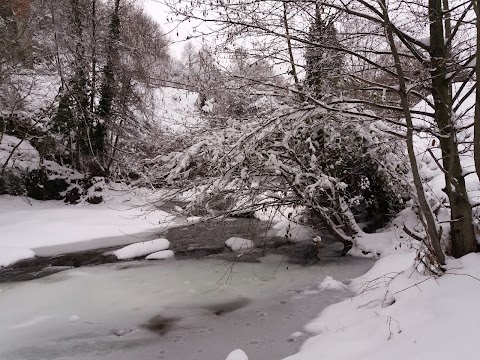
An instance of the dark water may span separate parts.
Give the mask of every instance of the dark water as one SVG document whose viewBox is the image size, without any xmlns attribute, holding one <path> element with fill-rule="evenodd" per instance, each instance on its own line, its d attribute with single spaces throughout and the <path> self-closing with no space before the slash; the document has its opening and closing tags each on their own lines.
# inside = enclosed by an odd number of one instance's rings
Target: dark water
<svg viewBox="0 0 480 360">
<path fill-rule="evenodd" d="M 293 243 L 272 235 L 270 222 L 244 218 L 233 218 L 204 222 L 172 228 L 164 232 L 156 234 L 138 234 L 138 236 L 128 236 L 94 240 L 73 245 L 73 249 L 88 249 L 80 251 L 70 251 L 72 244 L 34 249 L 38 257 L 19 262 L 8 268 L 0 268 L 0 283 L 32 280 L 48 276 L 55 273 L 74 268 L 119 262 L 111 252 L 130 243 L 148 240 L 158 237 L 166 237 L 171 243 L 171 248 L 175 253 L 175 259 L 198 259 L 207 257 L 238 262 L 256 262 L 258 258 L 270 254 L 283 255 L 287 257 L 287 261 L 302 264 L 312 264 L 318 261 L 316 249 L 311 241 Z M 239 258 L 224 245 L 226 239 L 234 236 L 253 240 L 258 246 L 249 251 Z M 325 246 L 321 256 L 325 262 L 337 257 L 341 252 L 341 245 L 336 243 L 329 235 L 323 235 Z M 120 245 L 97 248 L 93 248 L 98 244 L 104 244 L 113 242 Z"/>
</svg>

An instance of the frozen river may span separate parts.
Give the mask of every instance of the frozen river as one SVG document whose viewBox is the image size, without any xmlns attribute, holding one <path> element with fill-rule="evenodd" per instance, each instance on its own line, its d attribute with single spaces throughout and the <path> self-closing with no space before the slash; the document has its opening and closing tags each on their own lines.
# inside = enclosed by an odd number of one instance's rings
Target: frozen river
<svg viewBox="0 0 480 360">
<path fill-rule="evenodd" d="M 304 337 L 291 341 L 290 334 L 301 330 L 305 324 L 327 306 L 350 295 L 344 291 L 318 291 L 317 286 L 327 275 L 342 281 L 361 275 L 371 267 L 373 262 L 369 260 L 346 257 L 330 259 L 311 266 L 292 265 L 280 256 L 267 256 L 258 263 L 230 263 L 225 261 L 208 259 L 192 260 L 173 260 L 162 262 L 129 262 L 74 269 L 29 282 L 0 284 L 0 360 L 104 359 L 224 360 L 230 351 L 241 347 L 248 355 L 250 360 L 267 360 L 280 359 L 297 351 Z"/>
</svg>

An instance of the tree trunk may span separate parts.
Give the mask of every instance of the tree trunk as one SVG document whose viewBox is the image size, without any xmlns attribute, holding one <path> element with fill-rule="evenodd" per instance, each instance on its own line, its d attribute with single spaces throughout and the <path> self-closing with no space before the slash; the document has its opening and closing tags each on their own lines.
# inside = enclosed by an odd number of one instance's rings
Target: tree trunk
<svg viewBox="0 0 480 360">
<path fill-rule="evenodd" d="M 296 69 L 292 47 L 291 42 L 289 26 L 288 21 L 287 1 L 283 2 L 283 20 L 285 31 L 285 38 L 286 38 L 289 57 L 291 69 L 290 72 L 294 78 L 295 86 L 299 92 L 301 98 L 302 96 L 303 98 L 302 91 L 302 87 L 299 80 Z"/>
<path fill-rule="evenodd" d="M 451 211 L 451 231 L 452 255 L 457 258 L 475 251 L 476 243 L 471 207 L 466 189 L 456 138 L 456 133 L 452 117 L 452 96 L 450 88 L 450 80 L 446 78 L 448 57 L 448 50 L 445 43 L 445 36 L 443 16 L 442 0 L 429 0 L 430 40 L 429 52 L 431 61 L 432 94 L 434 101 L 435 119 L 440 132 L 440 144 L 445 172 L 446 192 L 449 199 Z"/>
<path fill-rule="evenodd" d="M 421 177 L 418 168 L 417 161 L 414 149 L 413 138 L 413 122 L 411 114 L 406 83 L 400 58 L 393 34 L 392 26 L 389 19 L 385 1 L 382 1 L 384 9 L 384 14 L 387 37 L 395 63 L 395 67 L 397 74 L 399 86 L 399 94 L 407 126 L 407 138 L 406 138 L 408 154 L 419 205 L 421 212 L 420 216 L 424 216 L 426 223 L 426 231 L 434 254 L 439 264 L 445 264 L 445 257 L 442 250 L 435 220 L 424 191 Z"/>
<path fill-rule="evenodd" d="M 90 155 L 91 149 L 89 136 L 90 118 L 88 108 L 87 79 L 85 48 L 83 42 L 84 26 L 82 14 L 81 5 L 78 0 L 70 0 L 72 24 L 74 28 L 75 45 L 74 56 L 74 71 L 70 93 L 73 100 L 74 115 L 77 122 L 76 147 L 76 168 L 80 171 L 84 171 L 84 155 Z"/>
<path fill-rule="evenodd" d="M 118 56 L 118 44 L 120 40 L 120 0 L 115 0 L 114 6 L 114 10 L 111 16 L 110 25 L 110 30 L 106 52 L 107 61 L 103 69 L 104 80 L 100 92 L 100 99 L 98 109 L 98 114 L 102 120 L 97 122 L 93 133 L 95 153 L 102 163 L 104 160 L 106 149 L 105 145 L 108 125 L 112 123 L 112 113 L 114 101 L 116 97 L 115 79 Z"/>
<path fill-rule="evenodd" d="M 96 83 L 96 61 L 97 63 L 96 54 L 96 15 L 96 0 L 92 0 L 91 14 L 92 16 L 92 47 L 91 52 L 92 50 L 91 69 L 91 81 L 90 104 L 90 111 L 93 115 L 95 103 Z"/>
<path fill-rule="evenodd" d="M 477 83 L 474 123 L 474 156 L 475 168 L 478 179 L 480 180 L 480 88 L 479 84 L 480 82 L 480 62 L 477 54 L 475 67 L 476 77 L 476 85 Z M 477 40 L 476 38 L 477 52 L 480 48 L 480 11 L 479 6 L 477 2 L 479 0 L 472 0 L 472 1 L 476 16 L 476 26 Z"/>
</svg>

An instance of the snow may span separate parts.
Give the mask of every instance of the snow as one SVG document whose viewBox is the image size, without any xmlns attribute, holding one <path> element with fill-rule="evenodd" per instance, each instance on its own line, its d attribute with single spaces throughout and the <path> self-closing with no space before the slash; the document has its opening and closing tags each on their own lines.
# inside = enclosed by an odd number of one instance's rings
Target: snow
<svg viewBox="0 0 480 360">
<path fill-rule="evenodd" d="M 170 258 L 174 257 L 174 252 L 170 250 L 164 250 L 156 252 L 155 252 L 148 255 L 145 259 L 148 260 L 161 260 Z"/>
<path fill-rule="evenodd" d="M 299 242 L 304 241 L 311 240 L 315 237 L 316 233 L 313 229 L 309 227 L 295 222 L 289 219 L 285 218 L 273 226 L 272 229 L 277 230 L 276 236 L 279 237 L 285 238 L 293 242 Z"/>
<path fill-rule="evenodd" d="M 36 254 L 40 256 L 51 256 L 66 252 L 83 251 L 99 248 L 126 245 L 151 239 L 154 234 L 175 226 L 184 225 L 185 219 L 181 217 L 175 217 L 163 211 L 151 211 L 150 206 L 143 205 L 149 202 L 154 195 L 145 191 L 106 189 L 102 194 L 108 200 L 104 203 L 96 205 L 87 204 L 67 205 L 60 201 L 38 201 L 27 198 L 4 195 L 0 196 L 0 266 L 8 266 L 19 260 L 32 257 Z M 158 248 L 151 252 L 162 250 Z"/>
<path fill-rule="evenodd" d="M 2 233 L 0 240 L 0 245 L 17 246 L 32 248 L 78 242 L 118 235 L 134 234 L 149 231 L 162 229 L 162 224 L 168 224 L 173 221 L 173 217 L 162 211 L 146 213 L 139 207 L 127 204 L 116 204 L 108 203 L 96 205 L 81 205 L 69 206 L 60 201 L 38 201 L 26 198 L 7 196 L 0 196 L 0 226 Z"/>
<path fill-rule="evenodd" d="M 294 208 L 290 206 L 265 206 L 264 208 L 255 212 L 255 217 L 260 220 L 272 222 L 274 224 L 270 230 L 269 235 L 287 239 L 292 242 L 312 241 L 318 234 L 315 230 L 308 226 L 298 223 L 305 209 L 304 207 L 298 207 Z M 276 194 L 272 194 L 268 193 L 268 196 L 275 197 Z"/>
<path fill-rule="evenodd" d="M 341 282 L 334 279 L 330 276 L 326 276 L 324 280 L 319 284 L 319 289 L 322 290 L 335 290 L 340 291 L 345 290 L 347 289 L 347 285 L 346 285 Z"/>
<path fill-rule="evenodd" d="M 419 360 L 429 360 L 472 359 L 478 356 L 477 339 L 477 328 L 480 318 L 478 303 L 480 296 L 480 254 L 471 253 L 460 259 L 449 259 L 447 264 L 448 270 L 444 276 L 437 278 L 419 273 L 413 267 L 413 254 L 392 255 L 379 260 L 368 273 L 353 281 L 349 287 L 356 293 L 353 298 L 331 306 L 324 310 L 319 317 L 306 326 L 306 330 L 316 335 L 305 342 L 298 353 L 285 359 L 292 360 L 317 360 L 320 353 L 325 360 L 382 360 L 386 359 L 401 360 L 412 358 Z"/>
<path fill-rule="evenodd" d="M 28 71 L 20 75 L 15 75 L 15 81 L 18 85 L 17 86 L 21 96 L 23 105 L 26 113 L 38 116 L 39 115 L 34 113 L 42 109 L 48 109 L 55 102 L 55 98 L 58 94 L 58 90 L 61 86 L 60 80 L 57 74 L 41 74 L 37 71 L 33 70 L 33 73 Z"/>
<path fill-rule="evenodd" d="M 458 132 L 458 138 L 465 142 L 459 145 L 460 157 L 461 162 L 464 172 L 472 172 L 465 180 L 468 193 L 473 203 L 480 201 L 480 184 L 479 180 L 474 172 L 475 167 L 474 165 L 473 148 L 467 143 L 473 140 L 473 126 L 476 96 L 475 91 L 466 97 L 462 104 L 458 106 L 458 100 L 454 105 L 459 107 L 455 113 L 455 127 L 465 129 Z M 422 175 L 427 189 L 431 189 L 432 197 L 437 201 L 441 201 L 446 198 L 446 194 L 442 190 L 445 186 L 444 174 L 435 162 L 428 150 L 431 150 L 440 163 L 442 163 L 438 140 L 428 133 L 422 132 L 415 135 L 414 140 L 416 149 L 417 157 L 420 163 Z M 415 115 L 413 120 L 416 126 L 424 126 L 436 128 L 432 124 L 432 120 L 425 116 L 421 115 Z M 433 114 L 433 110 L 426 101 L 422 101 L 413 107 L 413 109 Z M 475 83 L 468 83 L 457 98 L 462 99 L 469 92 L 474 84 Z M 452 85 L 454 93 L 460 90 L 461 83 L 455 83 Z M 430 95 L 429 100 L 433 101 Z"/>
<path fill-rule="evenodd" d="M 230 238 L 225 241 L 225 245 L 235 252 L 239 252 L 243 250 L 253 249 L 255 247 L 255 243 L 251 240 L 245 239 L 238 237 L 233 237 L 231 238 Z"/>
<path fill-rule="evenodd" d="M 115 251 L 113 254 L 120 260 L 124 260 L 137 258 L 157 252 L 168 249 L 170 245 L 170 242 L 164 238 L 148 241 L 132 244 Z"/>
<path fill-rule="evenodd" d="M 30 327 L 35 326 L 51 318 L 51 316 L 45 315 L 37 315 L 39 316 L 35 316 L 29 320 L 26 321 L 15 325 L 10 327 L 12 328 L 10 329 L 19 329 L 26 328 Z"/>
<path fill-rule="evenodd" d="M 478 357 L 477 338 L 480 315 L 477 304 L 480 297 L 480 254 L 471 253 L 459 259 L 447 259 L 447 271 L 442 277 L 435 277 L 421 272 L 422 267 L 415 268 L 415 250 L 420 244 L 410 238 L 403 230 L 404 225 L 421 236 L 424 229 L 411 207 L 400 213 L 387 229 L 375 234 L 360 234 L 349 255 L 380 258 L 369 272 L 351 281 L 347 286 L 328 277 L 318 286 L 324 290 L 349 289 L 355 294 L 352 298 L 326 308 L 317 318 L 305 326 L 305 330 L 314 335 L 302 345 L 298 353 L 285 359 L 292 360 L 317 360 L 321 354 L 322 360 L 403 360 L 409 358 L 428 360 L 472 359 Z M 414 139 L 416 153 L 427 194 L 432 206 L 446 198 L 442 189 L 445 185 L 444 175 L 427 150 L 431 150 L 441 163 L 441 156 L 437 141 L 428 133 L 418 133 Z M 472 128 L 475 97 L 474 91 L 456 111 L 456 126 L 465 128 L 460 135 L 463 139 L 472 139 Z M 466 177 L 467 188 L 473 204 L 480 199 L 480 185 L 475 173 Z M 472 149 L 460 144 L 462 166 L 467 173 L 474 169 Z M 448 209 L 439 209 L 438 218 L 447 234 L 449 217 Z M 418 126 L 430 127 L 433 120 L 421 115 L 415 115 L 414 123 Z M 432 113 L 432 109 L 423 101 L 413 109 Z M 466 93 L 471 87 L 470 83 L 462 92 Z M 460 85 L 453 84 L 454 92 Z"/>
<path fill-rule="evenodd" d="M 236 349 L 229 354 L 225 360 L 248 360 L 248 358 L 246 354 L 243 350 L 239 349 Z"/>
<path fill-rule="evenodd" d="M 74 314 L 75 315 L 70 316 L 68 320 L 72 322 L 75 322 L 79 320 L 80 318 L 79 316 Z"/>
<path fill-rule="evenodd" d="M 166 129 L 179 133 L 181 133 L 196 126 L 201 123 L 201 119 L 198 108 L 195 106 L 198 97 L 198 93 L 182 89 L 179 89 L 171 87 L 163 87 L 155 90 L 155 99 L 156 103 L 155 118 L 160 125 Z"/>
<path fill-rule="evenodd" d="M 296 341 L 303 337 L 305 334 L 302 332 L 298 331 L 293 333 L 289 336 L 288 341 Z"/>
<path fill-rule="evenodd" d="M 0 245 L 0 267 L 4 267 L 9 266 L 21 260 L 27 259 L 35 257 L 35 253 L 31 250 L 27 248 L 10 246 L 6 246 Z"/>
<path fill-rule="evenodd" d="M 325 273 L 341 281 L 361 275 L 371 266 L 372 261 L 344 256 L 337 261 L 308 267 L 283 261 L 281 256 L 269 256 L 256 263 L 236 262 L 232 268 L 232 263 L 218 259 L 136 262 L 83 267 L 61 272 L 45 278 L 26 282 L 0 283 L 0 359 L 51 359 L 92 360 L 165 359 L 171 360 L 196 359 L 201 360 L 224 359 L 233 349 L 242 348 L 251 359 L 279 359 L 295 352 L 299 343 L 286 340 L 294 332 L 301 331 L 303 324 L 311 319 L 324 307 L 345 298 L 346 292 L 324 292 L 310 295 L 299 291 L 314 289 Z M 151 318 L 178 319 L 167 332 L 161 335 L 143 327 Z M 213 312 L 231 304 L 240 304 L 238 309 L 218 315 Z M 12 329 L 12 327 L 28 323 L 32 326 Z M 73 315 L 79 316 L 77 321 L 69 321 Z M 44 320 L 38 323 L 39 316 Z"/>
<path fill-rule="evenodd" d="M 7 168 L 15 168 L 21 170 L 30 170 L 37 169 L 39 166 L 40 159 L 38 151 L 27 141 L 23 141 L 16 137 L 5 134 L 0 134 L 0 168 L 5 163 L 13 150 L 18 144 L 20 144 L 14 152 L 7 165 Z"/>
</svg>

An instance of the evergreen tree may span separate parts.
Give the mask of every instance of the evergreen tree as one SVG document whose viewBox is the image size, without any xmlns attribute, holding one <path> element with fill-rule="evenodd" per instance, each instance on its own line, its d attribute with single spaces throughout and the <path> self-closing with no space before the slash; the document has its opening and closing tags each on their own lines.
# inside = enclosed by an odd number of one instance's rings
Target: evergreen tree
<svg viewBox="0 0 480 360">
<path fill-rule="evenodd" d="M 100 93 L 100 99 L 97 111 L 100 118 L 95 124 L 92 134 L 92 144 L 97 155 L 103 155 L 105 148 L 105 143 L 107 124 L 111 119 L 113 111 L 113 105 L 115 97 L 115 68 L 118 56 L 118 44 L 120 40 L 120 18 L 119 14 L 120 8 L 120 0 L 115 0 L 114 10 L 111 17 L 110 28 L 110 33 L 108 41 L 106 54 L 107 58 L 107 62 L 103 70 L 103 74 L 104 78 Z"/>
<path fill-rule="evenodd" d="M 308 36 L 308 40 L 311 44 L 306 48 L 305 59 L 306 62 L 305 67 L 305 80 L 306 90 L 312 92 L 317 95 L 322 95 L 338 85 L 341 80 L 341 75 L 344 62 L 344 54 L 338 49 L 341 49 L 341 44 L 338 38 L 338 33 L 334 24 L 334 17 L 324 15 L 320 5 L 316 4 L 315 18 L 310 28 Z"/>
</svg>

